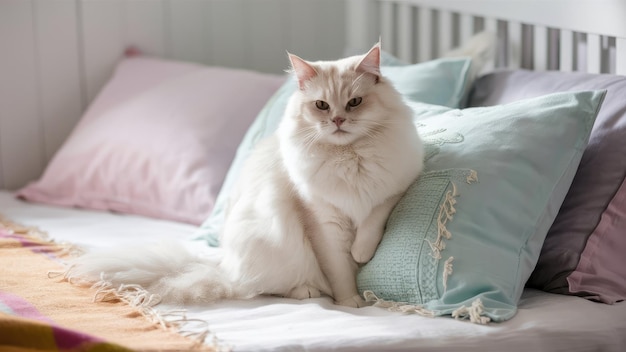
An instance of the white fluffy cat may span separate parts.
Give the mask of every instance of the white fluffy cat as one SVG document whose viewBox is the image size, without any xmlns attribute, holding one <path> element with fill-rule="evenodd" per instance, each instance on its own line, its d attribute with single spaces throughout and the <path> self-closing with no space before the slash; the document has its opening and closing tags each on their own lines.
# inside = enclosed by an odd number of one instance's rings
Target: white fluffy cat
<svg viewBox="0 0 626 352">
<path fill-rule="evenodd" d="M 412 120 L 412 112 L 392 85 L 380 72 L 380 46 L 376 45 L 366 54 L 329 62 L 308 62 L 294 55 L 289 56 L 299 88 L 291 97 L 277 133 L 258 144 L 247 160 L 237 185 L 231 195 L 221 239 L 223 258 L 219 262 L 192 255 L 181 246 L 163 244 L 142 250 L 135 248 L 88 254 L 78 259 L 68 271 L 67 276 L 98 280 L 101 274 L 115 284 L 137 284 L 171 302 L 209 302 L 224 298 L 244 298 L 267 294 L 303 299 L 324 294 L 332 296 L 337 304 L 355 307 L 363 306 L 364 302 L 358 293 L 355 278 L 359 263 L 365 263 L 371 259 L 381 238 L 388 215 L 405 190 L 417 178 L 423 167 L 423 147 Z"/>
</svg>

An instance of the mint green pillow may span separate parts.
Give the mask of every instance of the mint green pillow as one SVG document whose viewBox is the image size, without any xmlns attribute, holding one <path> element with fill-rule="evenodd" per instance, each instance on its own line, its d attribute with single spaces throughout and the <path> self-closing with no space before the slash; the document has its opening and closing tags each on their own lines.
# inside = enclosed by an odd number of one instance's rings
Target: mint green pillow
<svg viewBox="0 0 626 352">
<path fill-rule="evenodd" d="M 465 98 L 470 72 L 471 58 L 448 58 L 435 60 L 413 65 L 404 65 L 387 53 L 383 57 L 383 64 L 388 66 L 381 66 L 382 74 L 390 80 L 407 100 L 411 100 L 453 107 L 459 107 Z M 219 245 L 219 233 L 223 224 L 225 215 L 225 207 L 230 191 L 240 172 L 244 162 L 250 152 L 259 141 L 273 133 L 276 129 L 281 119 L 289 98 L 296 88 L 295 80 L 289 80 L 279 89 L 267 103 L 247 132 L 238 149 L 221 189 L 212 212 L 208 219 L 203 223 L 194 236 L 195 239 L 206 240 L 210 245 L 215 246 Z"/>
<path fill-rule="evenodd" d="M 388 220 L 384 236 L 372 260 L 361 268 L 356 281 L 361 293 L 378 304 L 396 309 L 432 315 L 448 315 L 470 319 L 474 322 L 503 321 L 513 317 L 525 284 L 538 259 L 543 242 L 573 179 L 604 96 L 604 91 L 559 93 L 498 106 L 459 110 L 419 103 L 411 103 L 419 130 L 427 149 L 424 172 L 410 188 L 394 209 Z"/>
</svg>

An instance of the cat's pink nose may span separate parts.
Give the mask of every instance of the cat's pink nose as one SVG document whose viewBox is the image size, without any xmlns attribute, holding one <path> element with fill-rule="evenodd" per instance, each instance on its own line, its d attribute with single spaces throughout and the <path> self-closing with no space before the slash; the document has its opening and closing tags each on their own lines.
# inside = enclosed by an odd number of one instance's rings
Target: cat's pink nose
<svg viewBox="0 0 626 352">
<path fill-rule="evenodd" d="M 337 127 L 339 127 L 344 123 L 346 119 L 341 117 L 334 117 L 332 121 L 335 123 Z"/>
</svg>

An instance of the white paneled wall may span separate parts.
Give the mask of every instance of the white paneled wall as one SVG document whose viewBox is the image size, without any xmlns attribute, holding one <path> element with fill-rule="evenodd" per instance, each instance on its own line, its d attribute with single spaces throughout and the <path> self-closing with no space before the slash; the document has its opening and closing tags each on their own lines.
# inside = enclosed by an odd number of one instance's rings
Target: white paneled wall
<svg viewBox="0 0 626 352">
<path fill-rule="evenodd" d="M 78 52 L 77 11 L 73 1 L 67 0 L 52 1 L 48 0 L 38 0 L 33 3 L 34 9 L 33 13 L 36 45 L 37 89 L 39 96 L 39 118 L 34 118 L 35 123 L 38 119 L 41 123 L 41 134 L 43 138 L 43 153 L 44 161 L 49 160 L 55 151 L 65 139 L 69 130 L 75 125 L 84 107 L 83 93 L 81 89 L 80 70 L 80 62 Z"/>
<path fill-rule="evenodd" d="M 40 79 L 38 63 L 38 49 L 35 44 L 36 32 L 34 13 L 34 4 L 28 1 L 14 0 L 4 0 L 0 13 L 0 47 L 3 51 L 0 55 L 0 128 L 0 157 L 2 161 L 0 168 L 0 183 L 11 186 L 19 186 L 18 180 L 24 175 L 36 176 L 45 162 L 42 132 L 43 124 L 40 116 L 41 110 Z"/>
<path fill-rule="evenodd" d="M 288 67 L 286 50 L 311 59 L 333 59 L 343 55 L 346 44 L 346 3 L 338 0 L 0 0 L 0 188 L 15 189 L 38 177 L 78 120 L 89 103 L 99 92 L 127 47 L 133 45 L 147 54 L 165 58 L 278 73 Z"/>
</svg>

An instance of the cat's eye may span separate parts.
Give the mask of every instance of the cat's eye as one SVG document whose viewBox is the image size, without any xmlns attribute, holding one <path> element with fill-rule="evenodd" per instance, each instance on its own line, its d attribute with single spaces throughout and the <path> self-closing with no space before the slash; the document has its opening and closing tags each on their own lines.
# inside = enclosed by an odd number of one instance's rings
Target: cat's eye
<svg viewBox="0 0 626 352">
<path fill-rule="evenodd" d="M 329 108 L 329 104 L 326 102 L 321 100 L 317 100 L 315 103 L 317 108 L 320 110 L 328 110 Z"/>
<path fill-rule="evenodd" d="M 349 108 L 352 108 L 357 106 L 361 104 L 362 100 L 362 98 L 361 97 L 357 97 L 349 100 L 348 104 L 347 104 Z"/>
</svg>

